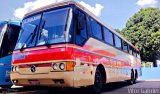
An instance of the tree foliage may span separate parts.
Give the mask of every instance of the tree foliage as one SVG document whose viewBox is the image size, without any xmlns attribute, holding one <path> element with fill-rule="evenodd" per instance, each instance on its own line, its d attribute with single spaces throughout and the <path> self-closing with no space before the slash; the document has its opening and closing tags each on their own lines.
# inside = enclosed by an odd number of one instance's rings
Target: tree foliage
<svg viewBox="0 0 160 94">
<path fill-rule="evenodd" d="M 138 47 L 141 53 L 142 60 L 145 61 L 152 61 L 156 59 L 160 59 L 160 8 L 149 8 L 145 9 L 142 9 L 131 17 L 127 23 L 125 28 L 122 30 L 121 34 L 124 36 L 132 43 L 137 47 Z"/>
</svg>

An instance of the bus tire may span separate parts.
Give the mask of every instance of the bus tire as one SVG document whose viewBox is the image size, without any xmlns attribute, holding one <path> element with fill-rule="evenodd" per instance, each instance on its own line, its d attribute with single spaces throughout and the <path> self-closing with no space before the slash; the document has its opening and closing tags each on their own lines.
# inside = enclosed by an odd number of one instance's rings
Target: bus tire
<svg viewBox="0 0 160 94">
<path fill-rule="evenodd" d="M 130 80 L 127 81 L 128 84 L 131 85 L 135 83 L 135 79 L 133 70 L 131 70 L 131 76 Z"/>
<path fill-rule="evenodd" d="M 8 89 L 12 87 L 12 85 L 4 85 L 6 86 L 1 86 L 2 89 Z"/>
<path fill-rule="evenodd" d="M 104 82 L 103 84 L 103 78 L 102 73 L 98 67 L 96 70 L 94 81 L 93 87 L 92 85 L 91 88 L 91 92 L 92 94 L 96 94 L 100 93 L 101 89 L 102 90 Z"/>
<path fill-rule="evenodd" d="M 134 84 L 137 82 L 138 74 L 137 70 L 135 70 L 134 82 Z"/>
</svg>

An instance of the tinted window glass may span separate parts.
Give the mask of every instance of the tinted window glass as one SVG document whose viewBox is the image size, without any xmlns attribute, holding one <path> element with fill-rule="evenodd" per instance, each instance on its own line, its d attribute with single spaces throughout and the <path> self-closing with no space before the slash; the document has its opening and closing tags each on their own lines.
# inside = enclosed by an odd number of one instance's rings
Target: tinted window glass
<svg viewBox="0 0 160 94">
<path fill-rule="evenodd" d="M 115 45 L 118 49 L 122 49 L 121 45 L 122 43 L 121 44 L 121 39 L 116 35 L 114 35 L 115 41 Z"/>
<path fill-rule="evenodd" d="M 137 57 L 140 58 L 140 54 L 141 53 L 137 52 Z"/>
<path fill-rule="evenodd" d="M 43 45 L 47 42 L 49 44 L 64 42 L 65 42 L 65 32 L 66 34 L 65 29 L 66 23 L 69 10 L 69 8 L 67 8 L 63 9 L 55 10 L 44 13 L 42 20 L 42 30 L 40 32 L 41 34 L 37 45 Z"/>
<path fill-rule="evenodd" d="M 110 43 L 108 44 L 114 45 L 113 40 L 113 33 L 112 33 L 106 28 L 104 28 L 104 38 L 105 42 Z"/>
<path fill-rule="evenodd" d="M 7 30 L 5 34 L 4 35 L 1 46 L 0 51 L 0 57 L 3 57 L 8 55 L 12 53 L 16 44 L 18 37 L 20 29 L 20 26 L 17 26 L 8 24 Z"/>
<path fill-rule="evenodd" d="M 136 55 L 137 53 L 135 49 L 133 49 L 133 54 L 136 58 Z"/>
<path fill-rule="evenodd" d="M 10 24 L 8 28 L 8 33 L 7 31 L 8 36 L 9 42 L 8 42 L 10 46 L 10 51 L 12 52 L 14 49 L 17 42 L 20 30 L 20 26 Z"/>
<path fill-rule="evenodd" d="M 41 17 L 41 14 L 37 14 L 39 15 L 35 15 L 30 17 L 23 20 L 22 23 L 20 34 L 19 40 L 17 44 L 16 45 L 15 50 L 23 48 L 31 47 L 35 46 L 36 38 L 37 34 L 35 33 L 37 32 Z"/>
<path fill-rule="evenodd" d="M 101 26 L 98 22 L 91 18 L 90 20 L 91 22 L 91 27 L 93 36 L 94 36 L 99 39 L 102 39 L 102 35 Z"/>
<path fill-rule="evenodd" d="M 128 42 L 127 44 L 124 40 L 122 43 L 123 47 L 123 51 L 128 52 Z"/>
<path fill-rule="evenodd" d="M 76 44 L 79 45 L 84 45 L 82 44 L 86 41 L 87 37 L 87 29 L 86 18 L 84 14 L 79 11 L 77 18 L 75 20 L 77 25 L 75 26 L 77 26 L 76 31 Z"/>
</svg>

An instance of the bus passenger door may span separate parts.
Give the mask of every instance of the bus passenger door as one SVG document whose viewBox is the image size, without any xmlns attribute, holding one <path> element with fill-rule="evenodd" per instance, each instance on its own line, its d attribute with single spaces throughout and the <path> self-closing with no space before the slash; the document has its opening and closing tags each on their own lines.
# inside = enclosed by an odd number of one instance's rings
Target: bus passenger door
<svg viewBox="0 0 160 94">
<path fill-rule="evenodd" d="M 83 50 L 78 50 L 80 49 L 75 48 L 75 52 L 74 55 L 75 53 L 74 57 L 75 55 L 76 65 L 74 71 L 74 86 L 85 86 L 93 84 L 93 80 L 92 73 L 93 75 L 92 69 L 93 71 L 93 66 L 91 63 L 91 67 L 88 63 L 89 56 L 87 52 Z M 77 10 L 76 10 L 73 17 L 74 21 L 73 20 L 74 24 L 73 24 L 75 28 L 74 27 L 75 37 L 75 45 L 76 45 L 80 47 L 84 47 L 84 46 L 85 44 L 88 39 L 88 34 L 87 23 L 87 19 L 85 13 L 81 12 L 83 11 Z M 84 49 L 86 48 L 82 48 Z"/>
</svg>

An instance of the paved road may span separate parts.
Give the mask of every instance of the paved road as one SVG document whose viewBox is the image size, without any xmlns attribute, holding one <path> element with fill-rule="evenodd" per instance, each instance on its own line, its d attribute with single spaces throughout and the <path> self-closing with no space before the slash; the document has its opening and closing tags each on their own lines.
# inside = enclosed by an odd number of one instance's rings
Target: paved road
<svg viewBox="0 0 160 94">
<path fill-rule="evenodd" d="M 160 94 L 160 80 L 159 82 L 157 81 L 141 81 L 137 82 L 137 84 L 131 85 L 127 85 L 127 83 L 125 82 L 120 82 L 112 83 L 105 85 L 101 93 L 102 94 Z M 49 90 L 46 90 L 42 88 L 43 89 L 37 90 L 27 90 L 29 92 L 25 92 L 27 91 L 22 89 L 19 89 L 19 93 L 16 93 L 16 90 L 7 90 L 10 91 L 7 94 L 91 94 L 88 92 L 88 88 L 84 88 L 70 89 L 62 89 L 61 91 L 54 93 L 56 92 L 50 93 L 47 91 Z M 9 93 L 10 92 L 12 91 L 12 93 Z M 7 93 L 5 91 L 5 94 Z"/>
</svg>

